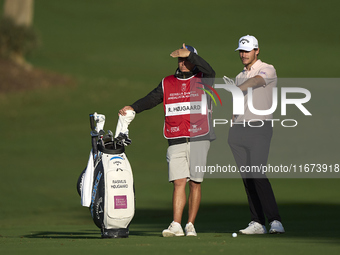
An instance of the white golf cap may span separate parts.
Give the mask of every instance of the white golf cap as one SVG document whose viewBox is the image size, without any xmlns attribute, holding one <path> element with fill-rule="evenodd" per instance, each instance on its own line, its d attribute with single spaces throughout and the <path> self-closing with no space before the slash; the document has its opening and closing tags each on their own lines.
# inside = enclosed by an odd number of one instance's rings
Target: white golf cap
<svg viewBox="0 0 340 255">
<path fill-rule="evenodd" d="M 260 47 L 258 45 L 258 41 L 254 36 L 248 35 L 241 37 L 239 41 L 239 45 L 237 49 L 235 51 L 241 50 L 250 51 L 256 48 L 256 49 Z"/>
</svg>

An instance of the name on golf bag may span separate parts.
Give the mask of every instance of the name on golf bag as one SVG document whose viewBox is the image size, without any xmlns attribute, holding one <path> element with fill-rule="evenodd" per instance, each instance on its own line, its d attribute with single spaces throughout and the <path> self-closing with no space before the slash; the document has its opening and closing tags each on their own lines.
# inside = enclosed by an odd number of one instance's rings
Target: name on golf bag
<svg viewBox="0 0 340 255">
<path fill-rule="evenodd" d="M 123 179 L 119 180 L 112 180 L 111 188 L 114 189 L 128 188 L 127 180 Z"/>
</svg>

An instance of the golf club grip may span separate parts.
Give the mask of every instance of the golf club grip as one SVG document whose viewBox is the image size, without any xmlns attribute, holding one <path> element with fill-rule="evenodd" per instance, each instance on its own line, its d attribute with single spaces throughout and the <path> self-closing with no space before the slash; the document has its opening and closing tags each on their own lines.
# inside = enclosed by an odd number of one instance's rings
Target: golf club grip
<svg viewBox="0 0 340 255">
<path fill-rule="evenodd" d="M 95 127 L 95 123 L 94 116 L 93 114 L 89 114 L 90 120 L 90 126 L 92 131 L 94 131 Z"/>
<path fill-rule="evenodd" d="M 97 143 L 97 139 L 96 137 L 92 137 L 91 141 L 92 143 L 92 150 L 94 159 L 95 159 L 98 153 Z M 94 115 L 92 114 L 89 115 L 90 119 L 90 123 L 91 129 L 93 132 L 95 129 L 95 124 Z"/>
</svg>

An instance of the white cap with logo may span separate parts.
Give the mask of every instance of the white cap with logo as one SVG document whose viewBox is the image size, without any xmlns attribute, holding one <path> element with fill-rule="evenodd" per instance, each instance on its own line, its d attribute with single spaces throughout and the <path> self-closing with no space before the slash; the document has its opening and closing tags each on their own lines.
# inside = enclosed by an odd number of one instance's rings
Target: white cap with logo
<svg viewBox="0 0 340 255">
<path fill-rule="evenodd" d="M 258 40 L 253 36 L 248 35 L 241 37 L 239 41 L 239 45 L 237 49 L 235 51 L 241 50 L 250 51 L 254 49 L 255 49 L 259 48 L 258 44 Z"/>
</svg>

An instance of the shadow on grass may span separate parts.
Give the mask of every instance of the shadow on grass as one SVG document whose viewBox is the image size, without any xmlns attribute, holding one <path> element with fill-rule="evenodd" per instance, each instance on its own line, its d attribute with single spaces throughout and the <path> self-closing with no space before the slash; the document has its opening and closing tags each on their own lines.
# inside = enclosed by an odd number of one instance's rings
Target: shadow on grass
<svg viewBox="0 0 340 255">
<path fill-rule="evenodd" d="M 273 239 L 277 237 L 284 238 L 308 238 L 335 243 L 340 243 L 340 205 L 336 204 L 295 203 L 280 204 L 279 207 L 286 233 L 283 235 L 265 235 Z M 217 236 L 222 236 L 225 234 L 236 232 L 240 229 L 246 227 L 250 220 L 249 217 L 248 206 L 245 204 L 206 204 L 201 204 L 199 213 L 196 220 L 195 226 L 198 233 L 211 233 Z M 167 209 L 137 208 L 135 216 L 130 225 L 130 236 L 161 236 L 161 231 L 169 225 L 172 220 L 172 213 L 171 208 Z M 100 229 L 96 230 L 92 230 L 72 232 L 55 232 L 51 231 L 39 232 L 24 236 L 27 238 L 52 238 L 75 239 L 100 239 Z M 182 226 L 187 219 L 187 207 L 184 213 Z"/>
<path fill-rule="evenodd" d="M 100 235 L 97 234 L 100 232 L 93 230 L 82 230 L 84 231 L 73 232 L 61 231 L 63 232 L 51 231 L 42 231 L 23 236 L 23 237 L 28 238 L 37 238 L 56 239 L 101 239 Z"/>
</svg>

